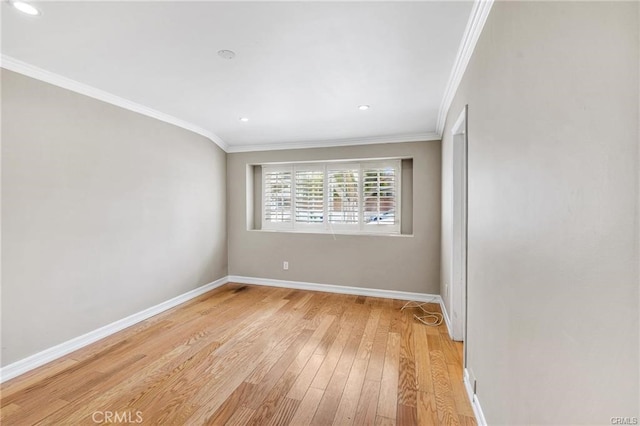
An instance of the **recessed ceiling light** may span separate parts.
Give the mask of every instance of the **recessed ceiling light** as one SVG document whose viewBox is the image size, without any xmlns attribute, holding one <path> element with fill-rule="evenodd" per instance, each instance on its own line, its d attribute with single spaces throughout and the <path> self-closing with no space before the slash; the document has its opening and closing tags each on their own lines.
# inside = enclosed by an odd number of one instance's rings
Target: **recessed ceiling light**
<svg viewBox="0 0 640 426">
<path fill-rule="evenodd" d="M 370 107 L 370 105 L 359 105 L 358 108 L 360 110 L 365 111 L 363 110 L 368 110 Z"/>
<path fill-rule="evenodd" d="M 40 15 L 41 12 L 37 8 L 30 4 L 22 1 L 14 1 L 10 3 L 14 6 L 13 7 L 22 12 L 29 15 L 34 16 Z"/>
<path fill-rule="evenodd" d="M 245 117 L 241 117 L 239 120 L 242 122 L 248 122 L 249 120 L 249 118 Z"/>
<path fill-rule="evenodd" d="M 220 57 L 221 57 L 228 60 L 232 59 L 236 56 L 235 52 L 234 52 L 230 50 L 220 50 L 217 52 Z"/>
</svg>

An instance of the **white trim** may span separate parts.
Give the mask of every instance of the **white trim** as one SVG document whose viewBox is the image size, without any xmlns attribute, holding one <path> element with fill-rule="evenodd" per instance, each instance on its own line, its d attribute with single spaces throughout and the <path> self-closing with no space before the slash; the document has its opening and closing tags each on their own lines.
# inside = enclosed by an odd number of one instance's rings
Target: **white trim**
<svg viewBox="0 0 640 426">
<path fill-rule="evenodd" d="M 473 410 L 478 426 L 487 426 L 487 423 L 479 401 L 477 396 L 474 392 L 470 382 L 468 370 L 465 367 L 463 377 L 463 381 L 465 389 Z"/>
<path fill-rule="evenodd" d="M 447 84 L 441 104 L 437 119 L 436 132 L 442 138 L 447 114 L 469 62 L 493 4 L 494 0 L 476 0 L 473 5 L 469 20 L 465 29 L 452 71 Z"/>
<path fill-rule="evenodd" d="M 330 165 L 345 163 L 356 163 L 374 161 L 412 160 L 414 156 L 394 156 L 392 157 L 375 157 L 353 158 L 334 159 L 318 160 L 285 161 L 263 162 L 258 162 L 249 164 L 253 166 L 262 166 L 298 164 L 325 164 Z"/>
<path fill-rule="evenodd" d="M 349 232 L 345 230 L 334 230 L 331 232 L 327 232 L 323 230 L 311 229 L 302 230 L 300 229 L 295 230 L 291 229 L 247 229 L 247 232 L 280 233 L 288 233 L 297 234 L 295 233 L 307 234 L 326 235 L 328 234 L 333 235 L 356 236 L 388 237 L 415 238 L 415 234 L 386 233 L 362 232 Z"/>
<path fill-rule="evenodd" d="M 464 341 L 466 336 L 466 309 L 467 267 L 467 197 L 468 186 L 467 181 L 467 125 L 468 105 L 465 105 L 451 131 L 452 141 L 452 160 L 451 169 L 452 173 L 451 222 L 451 233 L 452 237 L 451 252 L 451 284 L 449 294 L 450 308 L 452 310 L 451 335 L 453 341 Z"/>
<path fill-rule="evenodd" d="M 440 295 L 399 291 L 388 290 L 346 286 L 305 282 L 280 280 L 263 278 L 229 275 L 228 282 L 294 289 L 324 292 L 383 298 L 403 300 L 412 300 L 424 302 L 443 303 Z"/>
<path fill-rule="evenodd" d="M 344 161 L 261 164 L 262 178 L 261 206 L 262 216 L 261 229 L 271 231 L 334 234 L 338 233 L 388 235 L 401 233 L 402 202 L 401 198 L 402 178 L 402 161 L 398 159 L 389 160 L 372 158 L 364 161 Z M 364 217 L 365 209 L 364 197 L 365 179 L 365 170 L 377 170 L 387 168 L 394 169 L 394 223 L 365 223 Z M 357 171 L 358 211 L 358 223 L 333 223 L 329 221 L 328 207 L 330 203 L 330 192 L 328 188 L 331 171 Z M 314 223 L 297 222 L 298 191 L 296 187 L 298 183 L 297 171 L 314 171 L 321 172 L 323 176 L 323 193 L 322 197 L 323 211 L 322 221 Z M 291 174 L 290 191 L 290 217 L 288 221 L 281 220 L 271 221 L 267 219 L 267 204 L 275 200 L 267 197 L 267 176 L 272 174 L 279 175 Z M 284 216 L 287 210 L 282 210 L 283 214 L 276 210 L 277 216 Z M 284 183 L 284 178 L 276 176 L 277 182 Z"/>
<path fill-rule="evenodd" d="M 0 65 L 4 68 L 72 91 L 135 112 L 151 117 L 196 133 L 209 139 L 227 152 L 228 147 L 226 143 L 219 137 L 213 133 L 194 124 L 115 95 L 88 85 L 54 73 L 21 61 L 9 56 L 2 54 Z"/>
<path fill-rule="evenodd" d="M 390 143 L 433 141 L 441 140 L 441 133 L 428 132 L 422 133 L 328 140 L 318 140 L 247 145 L 237 145 L 231 146 L 214 133 L 197 125 L 118 96 L 105 91 L 21 61 L 10 56 L 2 54 L 0 64 L 2 68 L 28 76 L 104 102 L 166 122 L 201 135 L 209 139 L 228 153 L 278 150 L 363 145 Z"/>
<path fill-rule="evenodd" d="M 223 285 L 228 282 L 228 277 L 226 276 L 215 281 L 187 292 L 161 303 L 82 335 L 15 362 L 4 367 L 0 368 L 0 383 L 4 382 L 77 350 L 106 337 L 194 298 Z"/>
<path fill-rule="evenodd" d="M 465 105 L 465 106 L 459 116 L 455 123 L 452 127 L 452 132 L 451 130 L 452 135 L 466 134 L 466 125 L 467 111 L 468 105 Z M 464 129 L 463 127 L 464 124 Z"/>
<path fill-rule="evenodd" d="M 476 394 L 473 399 L 472 406 L 476 419 L 478 426 L 487 426 L 487 422 L 481 407 L 477 394 Z"/>
<path fill-rule="evenodd" d="M 464 368 L 463 375 L 463 383 L 470 403 L 472 404 L 474 393 L 473 388 L 470 382 L 470 376 L 467 368 Z"/>
<path fill-rule="evenodd" d="M 320 141 L 303 141 L 272 144 L 239 145 L 229 146 L 227 151 L 229 153 L 264 151 L 294 149 L 315 148 L 343 146 L 365 145 L 391 143 L 417 142 L 441 140 L 441 135 L 431 132 L 429 133 L 423 133 L 404 135 L 395 135 L 360 138 L 339 139 Z"/>
<path fill-rule="evenodd" d="M 285 288 L 384 298 L 438 303 L 443 306 L 441 295 L 387 290 L 302 282 L 249 277 L 229 275 L 134 314 L 72 339 L 0 368 L 0 384 L 84 347 L 165 311 L 188 301 L 209 291 L 231 282 Z"/>
<path fill-rule="evenodd" d="M 447 311 L 446 308 L 444 300 L 440 297 L 440 304 L 445 324 L 446 324 L 448 333 L 450 338 L 453 340 L 452 330 L 453 330 L 451 321 Z"/>
</svg>

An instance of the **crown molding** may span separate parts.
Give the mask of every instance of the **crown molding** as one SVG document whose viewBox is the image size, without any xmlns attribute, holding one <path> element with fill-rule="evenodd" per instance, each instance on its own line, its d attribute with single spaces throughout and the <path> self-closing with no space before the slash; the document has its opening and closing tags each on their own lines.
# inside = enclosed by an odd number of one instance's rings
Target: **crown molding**
<svg viewBox="0 0 640 426">
<path fill-rule="evenodd" d="M 35 79 L 43 81 L 113 105 L 174 125 L 198 134 L 209 139 L 226 152 L 229 146 L 219 137 L 213 133 L 201 127 L 178 118 L 150 108 L 110 93 L 29 64 L 6 55 L 2 54 L 0 66 L 5 69 L 19 73 Z"/>
<path fill-rule="evenodd" d="M 2 53 L 0 67 L 12 71 L 100 100 L 177 126 L 201 135 L 211 140 L 228 153 L 293 149 L 311 148 L 394 143 L 441 140 L 441 135 L 432 132 L 412 134 L 383 136 L 376 137 L 305 141 L 270 144 L 238 145 L 229 145 L 213 133 L 201 127 L 178 118 L 153 109 L 88 85 L 32 65 Z"/>
<path fill-rule="evenodd" d="M 226 152 L 231 153 L 263 151 L 297 149 L 334 147 L 343 146 L 365 145 L 389 143 L 418 142 L 441 140 L 440 135 L 432 132 L 420 133 L 404 135 L 395 135 L 360 138 L 325 140 L 291 142 L 272 144 L 238 145 L 229 146 Z"/>
<path fill-rule="evenodd" d="M 449 79 L 444 94 L 439 111 L 436 128 L 436 133 L 442 138 L 447 114 L 469 62 L 493 4 L 495 0 L 475 0 L 472 9 L 469 20 L 465 29 Z"/>
</svg>

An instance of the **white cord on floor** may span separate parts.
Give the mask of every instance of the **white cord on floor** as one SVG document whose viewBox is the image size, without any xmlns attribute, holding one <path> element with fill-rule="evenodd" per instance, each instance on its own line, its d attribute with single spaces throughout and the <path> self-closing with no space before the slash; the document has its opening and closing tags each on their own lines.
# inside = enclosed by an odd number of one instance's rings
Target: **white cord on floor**
<svg viewBox="0 0 640 426">
<path fill-rule="evenodd" d="M 401 311 L 407 308 L 412 308 L 416 307 L 422 309 L 420 310 L 427 315 L 419 316 L 415 314 L 413 315 L 415 319 L 428 326 L 437 326 L 443 323 L 443 315 L 438 312 L 431 312 L 426 310 L 423 306 L 428 303 L 438 303 L 434 300 L 426 302 L 422 302 L 410 301 L 405 304 L 401 309 Z"/>
</svg>

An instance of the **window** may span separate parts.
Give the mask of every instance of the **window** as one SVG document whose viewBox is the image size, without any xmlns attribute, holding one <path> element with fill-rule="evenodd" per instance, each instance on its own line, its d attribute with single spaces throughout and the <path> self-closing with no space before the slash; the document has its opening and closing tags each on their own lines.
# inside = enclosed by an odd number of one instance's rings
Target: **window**
<svg viewBox="0 0 640 426">
<path fill-rule="evenodd" d="M 289 223 L 291 219 L 292 193 L 291 187 L 292 183 L 291 171 L 284 169 L 280 170 L 276 169 L 270 169 L 263 172 L 264 192 L 264 218 L 266 222 L 275 224 L 278 223 Z"/>
<path fill-rule="evenodd" d="M 347 165 L 340 167 L 337 165 L 327 165 L 328 187 L 328 224 L 335 227 L 350 228 L 354 229 L 359 224 L 360 218 L 359 175 L 360 169 L 355 165 Z"/>
<path fill-rule="evenodd" d="M 307 232 L 391 233 L 400 233 L 400 160 L 375 160 L 363 162 L 339 162 L 267 165 L 262 165 L 263 199 L 262 229 Z"/>
<path fill-rule="evenodd" d="M 396 215 L 396 173 L 392 168 L 373 165 L 363 169 L 363 196 L 365 223 L 375 223 L 380 224 L 387 223 L 391 224 L 395 223 Z"/>
<path fill-rule="evenodd" d="M 295 220 L 296 224 L 314 225 L 321 225 L 323 222 L 324 206 L 324 173 L 322 169 L 318 168 L 304 168 L 294 167 L 295 171 Z"/>
</svg>

